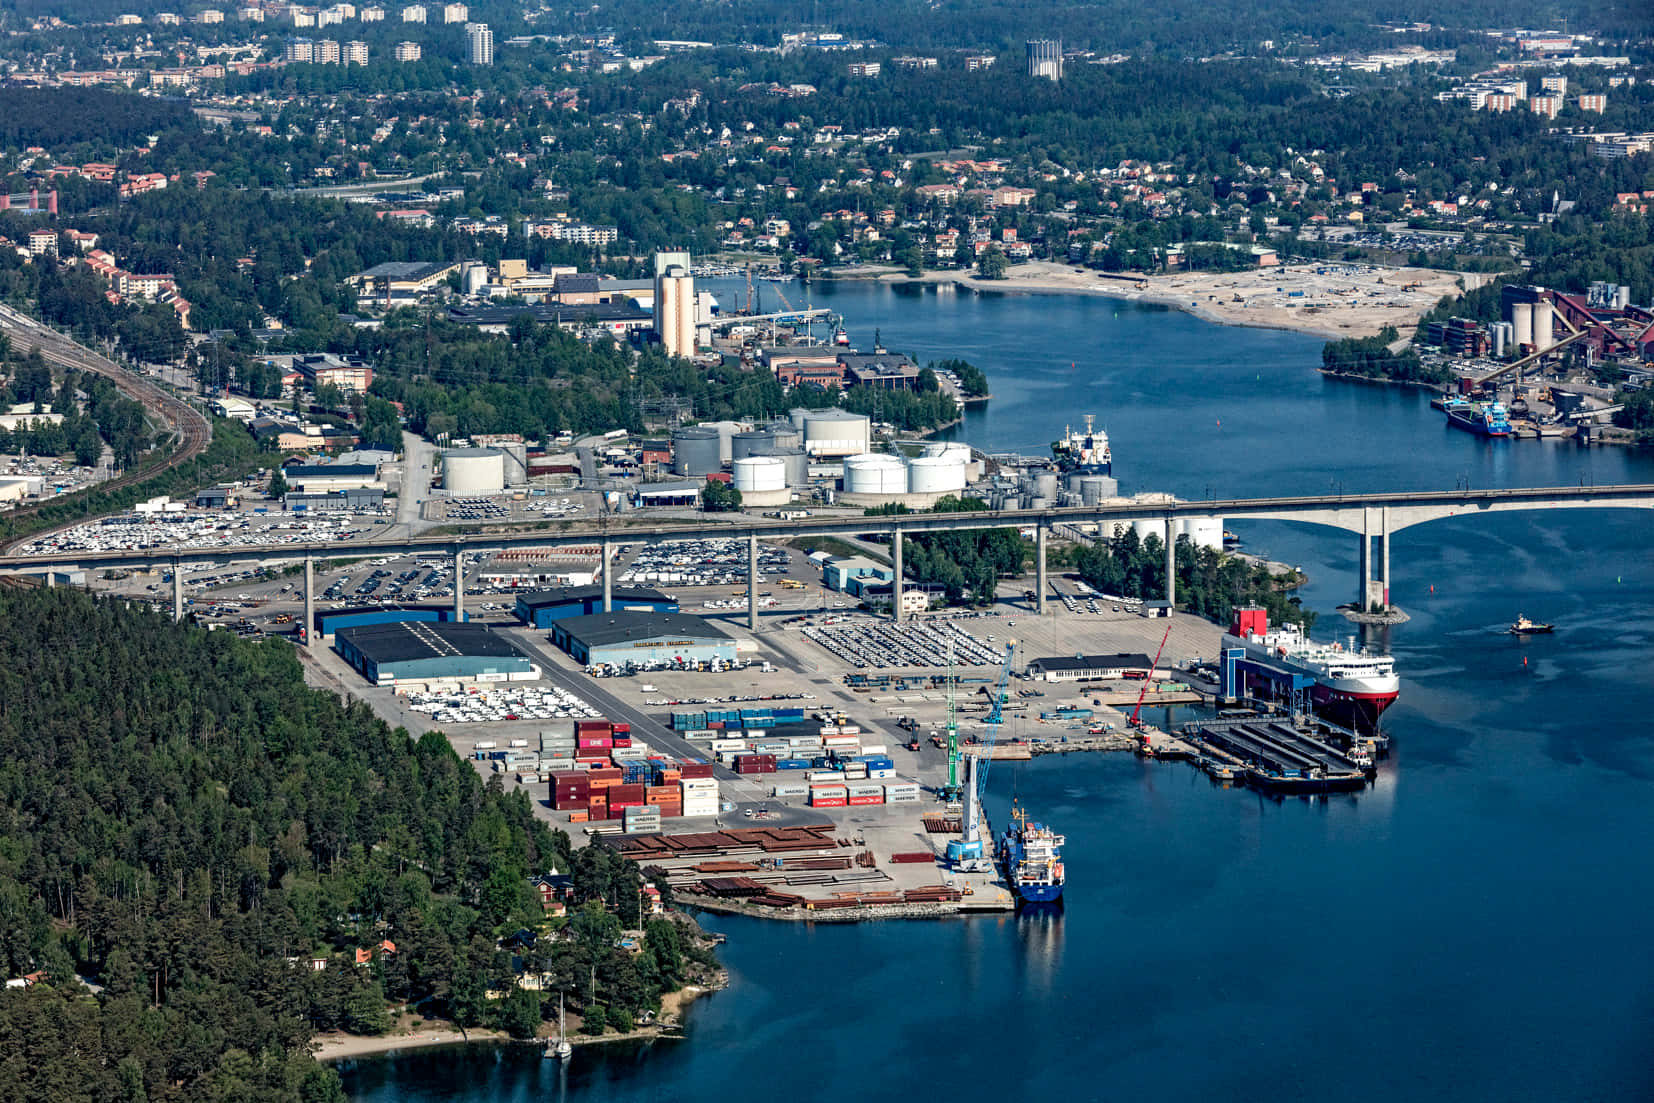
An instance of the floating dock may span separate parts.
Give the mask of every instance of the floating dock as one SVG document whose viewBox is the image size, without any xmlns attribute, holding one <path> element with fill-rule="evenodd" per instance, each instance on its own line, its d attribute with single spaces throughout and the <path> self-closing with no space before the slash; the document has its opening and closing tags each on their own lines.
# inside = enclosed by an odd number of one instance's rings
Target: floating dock
<svg viewBox="0 0 1654 1103">
<path fill-rule="evenodd" d="M 1207 751 L 1207 757 L 1218 766 L 1218 772 L 1232 771 L 1257 787 L 1272 793 L 1314 793 L 1361 790 L 1367 786 L 1371 770 L 1337 747 L 1283 720 L 1265 718 L 1246 720 L 1206 721 L 1186 727 L 1184 737 Z"/>
</svg>

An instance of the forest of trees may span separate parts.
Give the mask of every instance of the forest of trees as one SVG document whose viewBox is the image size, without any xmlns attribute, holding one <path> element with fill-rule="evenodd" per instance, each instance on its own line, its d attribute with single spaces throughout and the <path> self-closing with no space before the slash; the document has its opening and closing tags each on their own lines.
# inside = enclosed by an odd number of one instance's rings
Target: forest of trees
<svg viewBox="0 0 1654 1103">
<path fill-rule="evenodd" d="M 917 582 L 941 587 L 948 604 L 988 605 L 994 602 L 999 578 L 1021 575 L 1028 547 L 1015 528 L 993 529 L 911 534 L 904 537 L 904 574 Z M 940 513 L 979 512 L 989 508 L 987 503 L 977 498 L 948 496 L 938 500 L 929 512 Z M 870 508 L 865 511 L 869 516 L 898 515 L 912 512 L 907 506 L 897 504 Z"/>
<path fill-rule="evenodd" d="M 1185 538 L 1176 543 L 1177 599 L 1181 609 L 1224 624 L 1236 606 L 1257 605 L 1267 609 L 1272 623 L 1299 623 L 1307 629 L 1313 625 L 1316 613 L 1303 609 L 1289 585 L 1294 579 L 1281 579 L 1262 567 L 1211 548 L 1197 548 Z M 1115 538 L 1074 549 L 1072 564 L 1086 583 L 1106 594 L 1155 600 L 1165 597 L 1165 544 L 1156 534 L 1141 540 L 1130 527 Z"/>
<path fill-rule="evenodd" d="M 197 124 L 186 103 L 95 88 L 50 88 L 0 87 L 0 146 L 62 145 L 79 142 L 106 142 L 125 145 L 164 129 Z"/>
<path fill-rule="evenodd" d="M 44 972 L 42 984 L 0 992 L 0 1035 L 30 1043 L 0 1057 L 7 1083 L 0 1095 L 21 1100 L 252 1100 L 305 1103 L 342 1100 L 335 1078 L 309 1058 L 305 1043 L 317 1030 L 383 1031 L 391 1007 L 406 1004 L 422 1015 L 531 1034 L 541 1021 L 540 995 L 515 989 L 504 1001 L 484 998 L 490 988 L 512 989 L 514 973 L 499 936 L 542 922 L 530 875 L 558 870 L 573 874 L 576 899 L 567 939 L 539 938 L 524 954 L 593 1021 L 625 1022 L 680 984 L 695 954 L 669 921 L 648 924 L 643 954 L 617 950 L 619 928 L 641 926 L 637 867 L 602 847 L 570 854 L 568 838 L 535 818 L 525 795 L 483 782 L 437 732 L 415 738 L 376 719 L 369 707 L 306 688 L 293 648 L 173 623 L 157 613 L 63 589 L 0 588 L 0 835 L 0 958 L 8 977 Z M 358 968 L 355 950 L 396 944 Z"/>
<path fill-rule="evenodd" d="M 1422 382 L 1443 383 L 1452 379 L 1452 373 L 1443 366 L 1426 367 L 1421 361 L 1418 352 L 1410 344 L 1399 351 L 1392 351 L 1391 346 L 1400 341 L 1399 332 L 1392 326 L 1386 326 L 1377 336 L 1362 338 L 1346 338 L 1333 341 L 1324 346 L 1322 354 L 1323 366 L 1328 372 L 1402 382 Z"/>
</svg>

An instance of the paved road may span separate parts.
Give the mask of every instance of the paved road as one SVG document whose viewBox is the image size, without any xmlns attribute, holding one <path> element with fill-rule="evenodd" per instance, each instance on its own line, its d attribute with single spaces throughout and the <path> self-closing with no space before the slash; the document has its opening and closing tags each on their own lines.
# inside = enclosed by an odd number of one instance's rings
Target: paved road
<svg viewBox="0 0 1654 1103">
<path fill-rule="evenodd" d="M 403 432 L 404 456 L 404 476 L 399 490 L 397 527 L 404 529 L 411 535 L 429 527 L 431 523 L 422 520 L 422 507 L 430 497 L 436 451 L 433 445 L 411 432 Z"/>
</svg>

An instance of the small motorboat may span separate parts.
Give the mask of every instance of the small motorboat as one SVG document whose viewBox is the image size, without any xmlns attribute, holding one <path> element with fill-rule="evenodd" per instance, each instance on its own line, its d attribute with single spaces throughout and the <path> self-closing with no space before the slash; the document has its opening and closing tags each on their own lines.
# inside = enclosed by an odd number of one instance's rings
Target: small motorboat
<svg viewBox="0 0 1654 1103">
<path fill-rule="evenodd" d="M 1519 614 L 1516 620 L 1509 628 L 1510 634 L 1519 635 L 1546 634 L 1554 632 L 1554 624 L 1533 622 L 1523 615 Z"/>
</svg>

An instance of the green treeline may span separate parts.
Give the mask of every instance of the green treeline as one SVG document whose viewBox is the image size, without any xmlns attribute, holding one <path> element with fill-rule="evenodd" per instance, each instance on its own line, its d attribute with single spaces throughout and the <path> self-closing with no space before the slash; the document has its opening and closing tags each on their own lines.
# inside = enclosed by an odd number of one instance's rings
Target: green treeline
<svg viewBox="0 0 1654 1103">
<path fill-rule="evenodd" d="M 76 142 L 103 142 L 128 145 L 160 130 L 197 125 L 186 103 L 96 88 L 46 88 L 0 87 L 0 146 L 19 147 L 38 145 L 57 147 Z"/>
<path fill-rule="evenodd" d="M 1177 601 L 1180 609 L 1221 622 L 1227 622 L 1235 606 L 1257 605 L 1267 609 L 1272 623 L 1296 622 L 1309 629 L 1317 614 L 1303 609 L 1297 598 L 1289 595 L 1288 580 L 1270 574 L 1266 568 L 1213 549 L 1197 548 L 1185 538 L 1176 543 Z M 1165 595 L 1165 544 L 1159 536 L 1152 534 L 1142 541 L 1130 527 L 1111 540 L 1074 548 L 1072 562 L 1085 583 L 1106 594 L 1162 601 Z"/>
<path fill-rule="evenodd" d="M 912 534 L 904 537 L 904 575 L 920 583 L 942 586 L 949 604 L 989 605 L 993 603 L 999 578 L 1021 576 L 1027 547 L 1015 527 L 986 530 Z M 978 512 L 988 510 L 988 504 L 980 499 L 947 496 L 937 501 L 930 513 Z M 899 504 L 866 509 L 866 515 L 898 515 L 914 512 Z"/>
<path fill-rule="evenodd" d="M 572 871 L 577 905 L 564 940 L 543 936 L 525 956 L 597 1018 L 626 1019 L 680 983 L 692 955 L 669 921 L 649 924 L 642 954 L 617 950 L 619 925 L 640 926 L 637 868 L 609 850 L 587 850 L 571 860 L 567 837 L 535 819 L 526 795 L 483 782 L 437 732 L 415 739 L 378 721 L 369 707 L 305 687 L 297 654 L 285 643 L 244 641 L 69 590 L 0 589 L 0 846 L 0 963 L 10 978 L 43 971 L 42 984 L 0 993 L 0 1036 L 25 1042 L 6 1056 L 7 1099 L 341 1101 L 336 1079 L 310 1059 L 305 1045 L 315 1030 L 384 1031 L 390 1002 L 465 1025 L 492 1024 L 526 1035 L 540 1025 L 541 996 L 512 987 L 514 970 L 498 936 L 542 922 L 530 874 Z"/>
<path fill-rule="evenodd" d="M 1330 342 L 1322 349 L 1323 368 L 1332 372 L 1399 381 L 1446 382 L 1452 378 L 1452 373 L 1440 366 L 1425 368 L 1416 350 L 1410 344 L 1397 353 L 1389 347 L 1400 339 L 1398 332 L 1393 326 L 1386 326 L 1377 336 L 1361 338 L 1346 338 Z"/>
<path fill-rule="evenodd" d="M 143 470 L 156 469 L 153 475 L 113 489 L 99 486 L 52 498 L 34 507 L 0 515 L 0 540 L 13 540 L 32 533 L 86 518 L 127 510 L 140 501 L 159 495 L 184 495 L 217 482 L 239 480 L 272 460 L 259 453 L 255 442 L 241 423 L 212 417 L 213 438 L 205 452 L 176 467 L 160 470 L 168 457 L 158 450 L 146 453 L 139 465 Z"/>
</svg>

